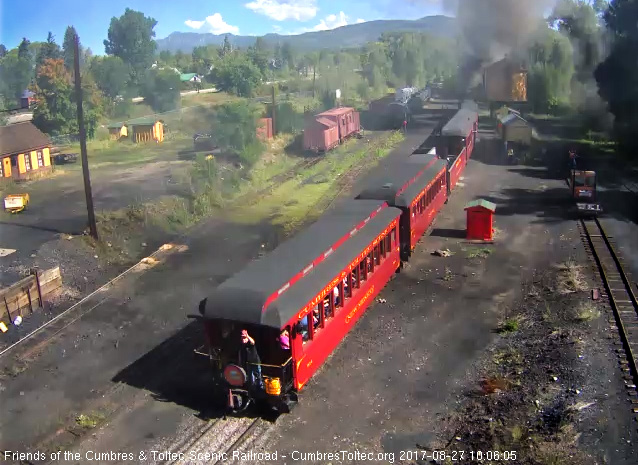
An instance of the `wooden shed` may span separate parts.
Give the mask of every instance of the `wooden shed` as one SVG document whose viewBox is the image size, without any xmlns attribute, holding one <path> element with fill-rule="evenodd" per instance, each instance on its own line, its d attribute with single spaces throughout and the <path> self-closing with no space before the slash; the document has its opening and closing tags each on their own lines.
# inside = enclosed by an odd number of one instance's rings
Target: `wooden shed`
<svg viewBox="0 0 638 465">
<path fill-rule="evenodd" d="M 119 140 L 128 136 L 128 128 L 126 124 L 119 122 L 113 123 L 107 126 L 111 140 Z"/>
<path fill-rule="evenodd" d="M 514 143 L 526 146 L 531 146 L 534 132 L 532 125 L 528 121 L 523 118 L 516 112 L 511 111 L 507 114 L 498 117 L 497 131 L 502 140 L 507 143 Z"/>
<path fill-rule="evenodd" d="M 164 126 L 163 122 L 155 118 L 139 118 L 128 122 L 128 126 L 131 128 L 130 132 L 132 141 L 137 143 L 154 141 L 157 143 L 161 143 L 164 139 Z"/>
<path fill-rule="evenodd" d="M 52 168 L 50 155 L 51 145 L 51 139 L 28 121 L 0 127 L 0 178 L 26 179 L 43 173 L 50 172 Z"/>
</svg>

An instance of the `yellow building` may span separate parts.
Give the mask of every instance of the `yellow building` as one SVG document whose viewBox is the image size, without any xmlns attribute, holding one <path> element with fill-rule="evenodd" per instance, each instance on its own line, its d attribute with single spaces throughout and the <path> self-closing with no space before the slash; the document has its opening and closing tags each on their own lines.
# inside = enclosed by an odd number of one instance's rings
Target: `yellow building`
<svg viewBox="0 0 638 465">
<path fill-rule="evenodd" d="M 109 133 L 111 140 L 118 140 L 122 138 L 126 138 L 128 135 L 128 129 L 126 124 L 118 122 L 119 123 L 113 123 L 108 126 Z"/>
<path fill-rule="evenodd" d="M 0 127 L 0 178 L 26 179 L 37 174 L 48 172 L 52 169 L 50 156 L 51 140 L 31 123 L 27 121 Z"/>
<path fill-rule="evenodd" d="M 130 121 L 126 124 L 131 128 L 131 138 L 135 143 L 155 141 L 160 144 L 164 139 L 164 126 L 162 121 L 154 118 L 139 118 Z"/>
</svg>

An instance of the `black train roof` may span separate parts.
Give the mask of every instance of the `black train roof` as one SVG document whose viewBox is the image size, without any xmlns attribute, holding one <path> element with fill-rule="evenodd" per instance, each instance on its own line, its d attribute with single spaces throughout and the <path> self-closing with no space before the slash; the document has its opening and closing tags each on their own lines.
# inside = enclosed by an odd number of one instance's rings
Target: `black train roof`
<svg viewBox="0 0 638 465">
<path fill-rule="evenodd" d="M 432 154 L 413 154 L 405 161 L 394 167 L 391 172 L 386 172 L 369 183 L 367 188 L 362 191 L 356 198 L 360 199 L 366 199 L 385 200 L 391 206 L 407 208 L 425 187 L 447 166 L 447 162 Z"/>
<path fill-rule="evenodd" d="M 283 327 L 340 272 L 364 250 L 400 214 L 399 210 L 387 206 L 386 202 L 371 200 L 350 200 L 322 217 L 308 228 L 293 237 L 259 260 L 255 261 L 220 285 L 206 300 L 203 307 L 203 317 L 210 319 L 223 319 L 278 328 Z M 330 251 L 342 238 L 347 238 L 341 245 Z M 286 285 L 299 274 L 299 280 L 291 285 Z M 300 275 L 314 262 L 314 266 L 306 274 Z M 357 227 L 361 227 L 356 233 L 352 234 Z M 326 258 L 319 262 L 327 252 Z"/>
<path fill-rule="evenodd" d="M 467 137 L 472 130 L 474 124 L 478 118 L 478 113 L 468 108 L 463 108 L 459 110 L 441 130 L 441 135 L 448 136 Z"/>
</svg>

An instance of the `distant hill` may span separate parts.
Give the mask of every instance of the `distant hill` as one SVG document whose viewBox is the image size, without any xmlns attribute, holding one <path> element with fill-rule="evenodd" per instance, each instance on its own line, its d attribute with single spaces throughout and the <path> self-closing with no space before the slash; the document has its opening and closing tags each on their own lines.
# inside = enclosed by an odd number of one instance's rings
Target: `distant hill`
<svg viewBox="0 0 638 465">
<path fill-rule="evenodd" d="M 304 51 L 324 48 L 331 49 L 355 47 L 363 45 L 368 42 L 377 40 L 383 33 L 392 32 L 418 32 L 427 33 L 439 37 L 453 37 L 457 31 L 455 18 L 440 16 L 430 16 L 415 20 L 379 20 L 349 25 L 326 31 L 311 32 L 290 36 L 275 34 L 268 34 L 262 37 L 268 45 L 289 41 L 293 42 L 295 49 Z M 166 50 L 172 52 L 180 51 L 190 53 L 196 46 L 215 45 L 222 45 L 226 34 L 218 35 L 210 33 L 180 32 L 174 32 L 165 38 L 157 40 L 158 51 Z M 245 48 L 254 44 L 257 36 L 246 36 L 227 34 L 232 44 L 241 48 Z"/>
</svg>

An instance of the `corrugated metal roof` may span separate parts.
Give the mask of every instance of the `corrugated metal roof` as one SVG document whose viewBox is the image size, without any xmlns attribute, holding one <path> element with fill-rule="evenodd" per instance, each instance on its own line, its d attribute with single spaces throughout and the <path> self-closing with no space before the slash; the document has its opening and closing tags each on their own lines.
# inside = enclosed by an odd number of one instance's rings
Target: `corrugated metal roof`
<svg viewBox="0 0 638 465">
<path fill-rule="evenodd" d="M 529 122 L 516 113 L 509 113 L 508 115 L 502 116 L 498 118 L 500 122 L 504 125 L 506 125 L 510 124 L 515 121 L 521 121 L 527 125 L 529 126 Z"/>
<path fill-rule="evenodd" d="M 130 126 L 140 125 L 144 126 L 145 125 L 152 125 L 159 121 L 159 119 L 158 118 L 146 117 L 143 117 L 135 119 L 129 121 L 125 123 Z"/>
<path fill-rule="evenodd" d="M 35 93 L 31 91 L 27 90 L 25 90 L 22 94 L 21 98 L 31 98 L 35 96 Z"/>
<path fill-rule="evenodd" d="M 183 73 L 185 74 L 180 74 L 180 81 L 184 82 L 189 81 L 198 75 L 196 74 L 198 73 Z"/>
<path fill-rule="evenodd" d="M 108 129 L 118 129 L 125 125 L 125 123 L 121 122 L 114 122 L 116 123 L 112 123 L 107 126 Z"/>
<path fill-rule="evenodd" d="M 26 121 L 5 126 L 0 126 L 0 155 L 4 156 L 9 155 L 18 154 L 51 146 L 51 139 L 30 122 Z"/>
<path fill-rule="evenodd" d="M 467 204 L 464 209 L 466 210 L 470 208 L 477 207 L 482 207 L 489 210 L 493 212 L 495 212 L 496 206 L 495 204 L 486 200 L 482 199 L 478 199 Z"/>
</svg>

